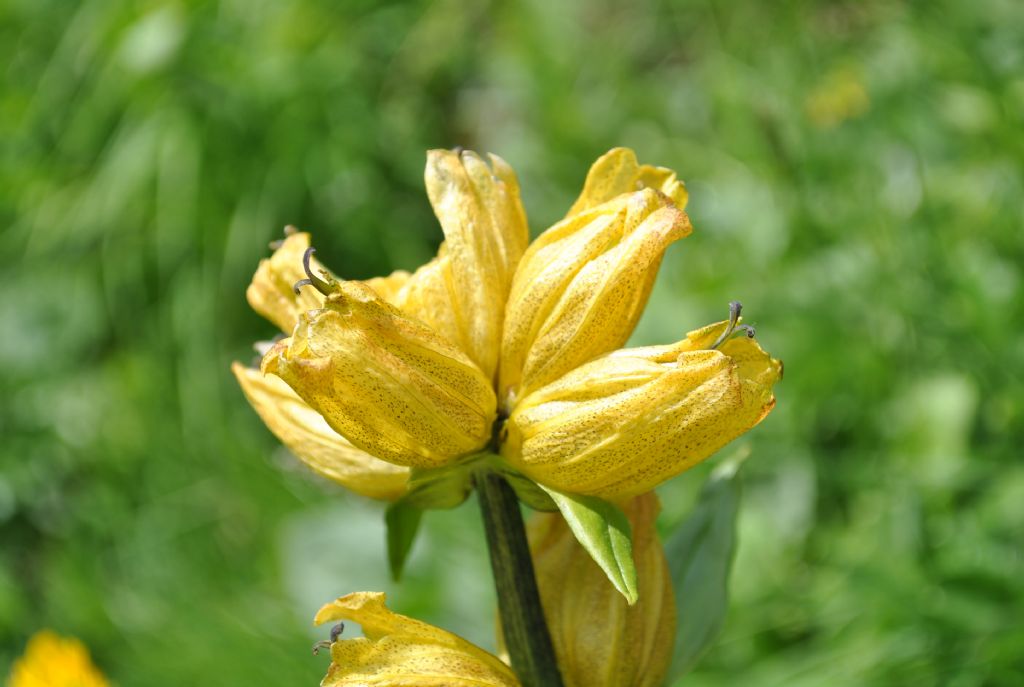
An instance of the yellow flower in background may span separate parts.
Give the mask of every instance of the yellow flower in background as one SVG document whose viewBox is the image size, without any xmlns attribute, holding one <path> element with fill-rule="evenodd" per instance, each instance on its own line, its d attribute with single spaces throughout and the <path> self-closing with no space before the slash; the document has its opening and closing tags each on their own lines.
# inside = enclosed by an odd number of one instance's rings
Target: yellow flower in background
<svg viewBox="0 0 1024 687">
<path fill-rule="evenodd" d="M 87 649 L 80 641 L 74 638 L 62 637 L 49 630 L 41 630 L 29 640 L 23 656 L 15 661 L 7 683 L 8 687 L 108 687 L 109 683 L 92 662 Z"/>
<path fill-rule="evenodd" d="M 492 155 L 488 161 L 469 151 L 430 151 L 425 176 L 428 195 L 446 237 L 435 258 L 412 274 L 402 271 L 364 282 L 342 281 L 312 260 L 308 234 L 292 233 L 257 272 L 247 294 L 253 307 L 289 334 L 263 355 L 262 371 L 283 379 L 295 395 L 256 382 L 255 372 L 236 365 L 235 372 L 253 405 L 278 437 L 314 469 L 365 495 L 395 499 L 405 473 L 383 468 L 381 461 L 403 468 L 437 468 L 482 451 L 496 452 L 536 481 L 557 490 L 619 499 L 640 493 L 695 464 L 758 422 L 775 403 L 770 390 L 782 368 L 749 339 L 728 339 L 736 319 L 664 349 L 620 349 L 640 318 L 666 247 L 690 233 L 686 189 L 671 170 L 639 164 L 632 150 L 617 148 L 596 160 L 570 213 L 530 245 L 516 177 L 506 162 Z M 320 415 L 336 439 L 306 409 Z"/>
<path fill-rule="evenodd" d="M 830 70 L 805 98 L 804 109 L 811 122 L 823 129 L 832 129 L 847 120 L 862 116 L 870 108 L 870 98 L 858 69 L 848 66 Z"/>
<path fill-rule="evenodd" d="M 660 506 L 655 494 L 647 493 L 625 503 L 623 509 L 632 526 L 634 554 L 638 577 L 639 601 L 632 606 L 608 584 L 605 574 L 577 541 L 562 517 L 558 514 L 540 513 L 531 520 L 528 531 L 540 595 L 565 687 L 656 687 L 661 684 L 671 662 L 676 628 L 676 615 L 673 590 L 665 555 L 654 526 Z"/>
<path fill-rule="evenodd" d="M 341 620 L 358 623 L 362 629 L 364 637 L 348 639 L 337 637 L 330 643 L 331 663 L 327 674 L 321 683 L 322 687 L 363 687 L 369 685 L 377 687 L 425 687 L 431 685 L 451 687 L 518 687 L 519 683 L 511 669 L 493 655 L 454 634 L 415 619 L 392 612 L 385 605 L 386 596 L 382 593 L 360 592 L 342 597 L 320 609 L 315 618 L 315 624 Z"/>
<path fill-rule="evenodd" d="M 510 417 L 502 452 L 507 461 L 535 481 L 568 492 L 597 495 L 616 500 L 643 493 L 701 461 L 760 422 L 774 406 L 773 384 L 781 377 L 782 367 L 747 336 L 729 338 L 739 319 L 699 329 L 675 345 L 619 350 L 597 358 L 522 399 Z M 725 339 L 715 348 L 716 340 Z"/>
</svg>

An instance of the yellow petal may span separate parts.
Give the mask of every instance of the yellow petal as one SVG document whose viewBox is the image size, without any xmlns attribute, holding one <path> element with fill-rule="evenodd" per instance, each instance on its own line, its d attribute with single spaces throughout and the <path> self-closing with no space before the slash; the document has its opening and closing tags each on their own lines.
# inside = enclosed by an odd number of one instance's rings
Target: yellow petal
<svg viewBox="0 0 1024 687">
<path fill-rule="evenodd" d="M 530 391 L 551 382 L 581 364 L 624 344 L 642 313 L 667 246 L 692 232 L 689 218 L 664 195 L 648 188 L 613 200 L 570 217 L 548 230 L 529 247 L 516 274 L 508 302 L 502 345 L 499 396 L 509 407 Z"/>
<path fill-rule="evenodd" d="M 567 217 L 597 206 L 623 194 L 646 188 L 650 188 L 659 191 L 670 198 L 679 209 L 685 209 L 688 197 L 685 185 L 677 179 L 675 172 L 667 168 L 639 164 L 633 150 L 626 148 L 614 148 L 602 156 L 594 163 L 589 171 L 581 194 L 568 213 Z"/>
<path fill-rule="evenodd" d="M 340 638 L 331 644 L 331 665 L 321 685 L 325 687 L 399 687 L 518 687 L 519 683 L 510 669 L 496 657 L 454 634 L 415 619 L 392 612 L 386 606 L 384 593 L 360 592 L 342 597 L 320 609 L 315 618 L 317 624 L 340 620 L 359 623 L 365 637 L 350 639 Z"/>
<path fill-rule="evenodd" d="M 772 387 L 781 375 L 782 363 L 769 357 L 751 338 L 731 338 L 717 350 L 695 350 L 687 348 L 726 325 L 721 324 L 695 332 L 674 347 L 654 347 L 617 351 L 592 361 L 523 399 L 510 417 L 502 453 L 509 462 L 536 481 L 566 492 L 596 495 L 615 500 L 642 493 L 703 460 L 759 422 L 775 405 Z"/>
<path fill-rule="evenodd" d="M 292 337 L 278 342 L 264 357 L 262 371 L 280 376 L 308 405 L 321 414 L 332 428 L 357 447 L 387 462 L 414 467 L 440 467 L 457 457 L 479 451 L 489 441 L 495 412 L 495 397 L 489 381 L 465 354 L 418 320 L 385 303 L 372 289 L 358 282 L 338 282 L 338 290 L 325 300 L 323 309 L 302 315 Z"/>
<path fill-rule="evenodd" d="M 604 573 L 577 541 L 559 513 L 545 513 L 534 516 L 529 527 L 529 539 L 541 598 L 565 687 L 655 687 L 661 684 L 672 658 L 676 624 L 674 596 L 665 556 L 655 528 L 659 504 L 654 493 L 647 493 L 628 502 L 622 507 L 632 526 L 633 553 L 637 571 L 639 599 L 632 607 L 612 586 Z"/>
<path fill-rule="evenodd" d="M 396 270 L 389 275 L 384 277 L 377 277 L 369 279 L 363 282 L 370 287 L 383 299 L 387 302 L 396 305 L 399 295 L 401 291 L 409 281 L 412 275 L 408 272 L 404 270 Z"/>
<path fill-rule="evenodd" d="M 428 154 L 425 179 L 428 196 L 444 232 L 447 257 L 446 269 L 447 287 L 455 307 L 454 330 L 441 332 L 468 353 L 489 378 L 493 378 L 497 364 L 504 306 L 514 272 L 528 241 L 528 232 L 515 176 L 508 164 L 496 156 L 490 156 L 490 166 L 474 153 L 467 151 L 432 150 Z"/>
<path fill-rule="evenodd" d="M 248 302 L 255 311 L 275 324 L 285 333 L 291 333 L 301 312 L 322 307 L 323 297 L 315 288 L 303 288 L 297 295 L 293 289 L 296 282 L 306 277 L 302 264 L 303 255 L 310 245 L 310 234 L 303 232 L 289 233 L 270 258 L 261 261 L 246 292 Z M 310 265 L 316 275 L 326 269 L 314 257 Z"/>
<path fill-rule="evenodd" d="M 267 426 L 288 449 L 316 472 L 359 494 L 375 499 L 394 500 L 405 493 L 409 470 L 378 459 L 355 447 L 331 428 L 319 413 L 312 409 L 281 379 L 244 366 L 236 362 L 232 366 L 232 370 L 250 403 Z"/>
<path fill-rule="evenodd" d="M 85 646 L 78 639 L 61 637 L 48 630 L 41 630 L 31 637 L 27 645 L 24 655 L 14 663 L 7 683 L 8 687 L 108 687 L 109 683 L 92 662 Z"/>
</svg>

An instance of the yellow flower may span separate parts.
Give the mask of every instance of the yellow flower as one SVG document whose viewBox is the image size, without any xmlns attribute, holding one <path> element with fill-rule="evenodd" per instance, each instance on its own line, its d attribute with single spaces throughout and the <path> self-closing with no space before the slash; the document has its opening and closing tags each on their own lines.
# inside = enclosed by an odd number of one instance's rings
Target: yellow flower
<svg viewBox="0 0 1024 687">
<path fill-rule="evenodd" d="M 363 687 L 371 684 L 377 687 L 429 687 L 518 687 L 519 683 L 511 669 L 494 656 L 454 634 L 409 617 L 392 612 L 385 605 L 385 593 L 359 592 L 342 597 L 320 609 L 315 618 L 317 624 L 340 620 L 356 622 L 361 626 L 364 637 L 349 639 L 337 638 L 330 643 L 332 661 L 327 674 L 321 683 L 322 687 Z"/>
<path fill-rule="evenodd" d="M 261 371 L 281 377 L 298 397 L 257 386 L 252 372 L 235 368 L 246 394 L 274 432 L 312 467 L 363 493 L 392 499 L 398 493 L 396 472 L 385 472 L 371 457 L 402 467 L 436 468 L 486 450 L 497 453 L 539 483 L 566 492 L 621 498 L 641 493 L 703 459 L 753 425 L 771 408 L 778 364 L 751 341 L 691 337 L 671 348 L 620 350 L 641 315 L 666 248 L 692 231 L 684 210 L 688 193 L 672 170 L 639 164 L 632 150 L 618 148 L 597 159 L 568 215 L 527 246 L 527 229 L 515 174 L 503 160 L 463 151 L 430 151 L 425 176 L 428 194 L 446 237 L 435 258 L 412 274 L 403 271 L 365 282 L 341 281 L 311 260 L 308 235 L 293 233 L 258 270 L 248 291 L 249 302 L 290 335 L 265 354 Z M 342 438 L 335 439 L 304 410 L 308 405 Z M 706 331 L 722 332 L 727 325 L 716 325 Z"/>
<path fill-rule="evenodd" d="M 291 337 L 277 343 L 263 358 L 262 370 L 284 380 L 341 435 L 366 452 L 395 464 L 418 467 L 438 467 L 458 457 L 481 450 L 490 438 L 495 414 L 495 392 L 479 368 L 460 350 L 430 328 L 382 300 L 369 286 L 355 282 L 341 282 L 320 309 L 302 314 Z"/>
<path fill-rule="evenodd" d="M 78 639 L 61 637 L 49 630 L 41 630 L 29 640 L 24 655 L 14 663 L 7 683 L 8 687 L 108 687 L 109 683 L 92 662 L 85 646 Z"/>
<path fill-rule="evenodd" d="M 318 474 L 333 480 L 355 492 L 371 498 L 393 500 L 404 494 L 409 469 L 385 462 L 358 449 L 332 429 L 320 414 L 309 406 L 282 379 L 236 363 L 232 364 L 232 370 L 250 403 L 265 423 L 285 446 Z"/>
<path fill-rule="evenodd" d="M 761 421 L 775 405 L 772 387 L 782 374 L 782 364 L 769 356 L 748 336 L 728 338 L 737 321 L 718 323 L 690 333 L 685 340 L 673 345 L 620 350 L 597 358 L 522 399 L 509 419 L 502 452 L 507 461 L 537 482 L 568 492 L 597 495 L 616 500 L 643 493 L 701 461 Z M 725 337 L 715 351 L 714 342 Z"/>
<path fill-rule="evenodd" d="M 539 514 L 530 522 L 529 537 L 542 602 L 565 687 L 654 687 L 660 685 L 671 662 L 676 626 L 675 602 L 665 555 L 655 529 L 655 522 L 659 507 L 657 496 L 648 492 L 623 505 L 632 527 L 633 549 L 638 577 L 639 600 L 632 606 L 609 584 L 604 573 L 576 540 L 563 518 L 557 514 Z"/>
</svg>

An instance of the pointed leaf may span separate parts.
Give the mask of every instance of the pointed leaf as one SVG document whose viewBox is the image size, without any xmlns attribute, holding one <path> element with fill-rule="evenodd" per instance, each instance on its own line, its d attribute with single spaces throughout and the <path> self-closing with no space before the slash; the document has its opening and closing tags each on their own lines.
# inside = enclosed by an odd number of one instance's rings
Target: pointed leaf
<svg viewBox="0 0 1024 687">
<path fill-rule="evenodd" d="M 600 567 L 613 585 L 626 599 L 628 604 L 633 605 L 638 599 L 637 577 L 632 550 L 630 523 L 620 509 L 613 504 L 591 496 L 571 495 L 540 485 L 551 497 L 578 541 Z"/>
<path fill-rule="evenodd" d="M 505 465 L 501 465 L 498 470 L 515 491 L 519 501 L 533 509 L 542 512 L 554 512 L 559 509 L 547 492 L 536 483 L 521 473 Z"/>
<path fill-rule="evenodd" d="M 721 464 L 711 475 L 701 490 L 698 502 L 691 514 L 666 541 L 665 548 L 675 593 L 678 622 L 675 655 L 668 679 L 676 679 L 690 671 L 710 646 L 721 630 L 728 605 L 728 582 L 736 545 L 735 526 L 740 495 L 740 481 L 737 477 L 740 461 Z"/>
<path fill-rule="evenodd" d="M 405 499 L 400 499 L 389 506 L 385 514 L 385 520 L 387 531 L 387 549 L 389 566 L 392 577 L 395 581 L 399 580 L 403 571 L 405 562 L 417 535 L 423 511 L 410 503 Z"/>
</svg>

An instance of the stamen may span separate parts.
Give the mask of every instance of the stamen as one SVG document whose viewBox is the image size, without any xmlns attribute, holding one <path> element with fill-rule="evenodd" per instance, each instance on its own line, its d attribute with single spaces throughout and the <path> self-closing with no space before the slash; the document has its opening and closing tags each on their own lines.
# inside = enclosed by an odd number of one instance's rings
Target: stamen
<svg viewBox="0 0 1024 687">
<path fill-rule="evenodd" d="M 737 332 L 741 331 L 745 333 L 746 337 L 749 339 L 755 338 L 756 332 L 755 328 L 750 325 L 741 325 L 737 327 Z"/>
<path fill-rule="evenodd" d="M 308 285 L 312 286 L 325 296 L 329 296 L 334 291 L 332 284 L 314 274 L 311 268 L 310 263 L 312 255 L 317 251 L 314 247 L 308 247 L 303 256 L 303 268 L 308 278 L 297 281 L 293 287 L 296 294 L 299 294 L 301 287 Z"/>
<path fill-rule="evenodd" d="M 729 320 L 726 329 L 710 347 L 712 349 L 716 349 L 731 336 L 736 329 L 737 325 L 742 309 L 742 304 L 738 301 L 731 301 L 729 304 Z"/>
<path fill-rule="evenodd" d="M 338 637 L 343 633 L 345 627 L 344 622 L 339 622 L 331 628 L 330 635 L 330 639 L 332 642 L 337 641 Z"/>
<path fill-rule="evenodd" d="M 343 622 L 339 622 L 332 627 L 330 631 L 330 640 L 321 640 L 315 643 L 312 648 L 313 655 L 317 655 L 321 649 L 328 648 L 335 642 L 336 642 L 344 630 L 345 626 Z"/>
</svg>

